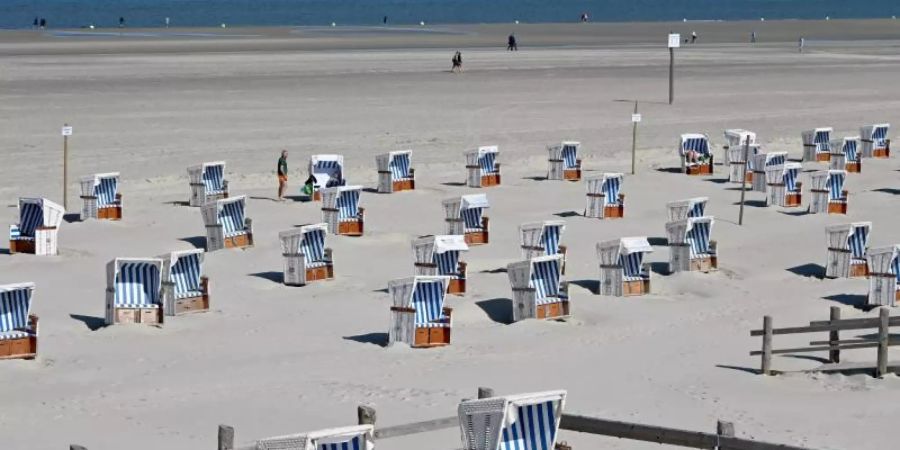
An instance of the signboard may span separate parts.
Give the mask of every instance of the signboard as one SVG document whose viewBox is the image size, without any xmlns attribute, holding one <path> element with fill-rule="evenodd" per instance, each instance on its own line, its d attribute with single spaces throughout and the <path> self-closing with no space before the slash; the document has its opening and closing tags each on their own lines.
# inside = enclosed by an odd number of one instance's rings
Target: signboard
<svg viewBox="0 0 900 450">
<path fill-rule="evenodd" d="M 71 136 L 73 133 L 73 127 L 69 126 L 63 126 L 61 132 L 62 136 Z"/>
<path fill-rule="evenodd" d="M 678 48 L 680 47 L 681 39 L 680 34 L 676 33 L 672 33 L 668 35 L 668 48 Z"/>
<path fill-rule="evenodd" d="M 632 122 L 634 123 L 638 123 L 642 121 L 642 115 L 638 113 L 636 114 L 632 114 L 631 119 Z"/>
</svg>

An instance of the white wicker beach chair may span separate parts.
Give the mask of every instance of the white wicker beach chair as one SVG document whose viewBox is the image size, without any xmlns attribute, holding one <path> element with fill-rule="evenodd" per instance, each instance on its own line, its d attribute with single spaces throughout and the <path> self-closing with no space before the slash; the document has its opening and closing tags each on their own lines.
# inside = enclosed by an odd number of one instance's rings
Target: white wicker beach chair
<svg viewBox="0 0 900 450">
<path fill-rule="evenodd" d="M 768 185 L 766 173 L 769 169 L 773 169 L 779 167 L 783 167 L 787 160 L 787 152 L 769 152 L 767 153 L 758 153 L 750 159 L 751 164 L 751 168 L 753 174 L 750 180 L 752 183 L 752 191 L 766 194 L 768 191 Z"/>
<path fill-rule="evenodd" d="M 875 306 L 897 306 L 900 301 L 900 244 L 874 249 L 869 249 L 867 257 L 869 274 L 869 285 L 868 304 Z"/>
<path fill-rule="evenodd" d="M 320 189 L 324 188 L 340 186 L 345 186 L 347 182 L 344 172 L 344 159 L 342 155 L 332 154 L 319 154 L 315 155 L 311 155 L 309 165 L 309 173 L 314 179 L 312 200 L 317 201 L 321 201 L 321 196 Z"/>
<path fill-rule="evenodd" d="M 800 163 L 790 162 L 785 162 L 784 165 L 768 167 L 766 172 L 767 188 L 767 204 L 783 207 L 799 207 L 802 203 L 802 182 L 799 181 L 799 177 L 802 167 Z"/>
<path fill-rule="evenodd" d="M 565 405 L 566 391 L 559 390 L 464 401 L 457 407 L 462 436 L 462 449 L 467 450 L 554 450 L 556 443 L 560 421 Z"/>
<path fill-rule="evenodd" d="M 108 325 L 123 323 L 136 323 L 158 325 L 163 323 L 163 308 L 161 292 L 161 273 L 163 260 L 156 258 L 116 258 L 107 264 L 106 321 Z"/>
<path fill-rule="evenodd" d="M 830 147 L 831 135 L 834 129 L 830 127 L 822 127 L 802 132 L 803 150 L 802 162 L 829 162 L 830 158 Z"/>
<path fill-rule="evenodd" d="M 868 276 L 867 257 L 868 242 L 872 226 L 871 222 L 857 222 L 853 223 L 826 226 L 827 249 L 826 278 L 845 278 L 864 277 Z"/>
<path fill-rule="evenodd" d="M 568 294 L 568 283 L 562 281 L 562 255 L 553 255 L 533 258 L 529 260 L 512 263 L 507 266 L 507 271 L 513 294 L 513 322 L 531 318 L 542 319 L 556 319 L 570 316 L 570 302 Z"/>
<path fill-rule="evenodd" d="M 681 168 L 683 173 L 690 175 L 711 175 L 713 172 L 713 155 L 711 151 L 708 135 L 703 134 L 691 133 L 681 135 L 678 149 L 681 162 Z"/>
<path fill-rule="evenodd" d="M 364 235 L 364 208 L 359 207 L 362 186 L 338 186 L 340 187 L 325 188 L 321 189 L 322 201 L 323 222 L 328 223 L 330 233 L 337 235 L 358 236 Z"/>
<path fill-rule="evenodd" d="M 304 286 L 310 282 L 334 278 L 333 250 L 326 247 L 326 238 L 328 225 L 324 223 L 311 225 L 307 225 L 279 233 L 284 262 L 283 283 L 292 286 Z"/>
<path fill-rule="evenodd" d="M 559 145 L 548 147 L 549 156 L 548 161 L 549 165 L 547 178 L 550 180 L 558 180 L 577 181 L 581 179 L 581 170 L 582 162 L 578 155 L 580 150 L 580 143 L 575 141 L 564 141 Z"/>
<path fill-rule="evenodd" d="M 562 273 L 565 273 L 565 267 L 567 247 L 560 244 L 565 228 L 565 221 L 559 220 L 546 220 L 548 221 L 526 223 L 519 226 L 520 244 L 523 259 L 529 259 L 542 256 L 562 255 Z"/>
<path fill-rule="evenodd" d="M 38 317 L 31 313 L 32 299 L 35 287 L 33 282 L 0 285 L 0 359 L 31 359 L 37 356 L 38 326 Z"/>
<path fill-rule="evenodd" d="M 374 427 L 370 425 L 359 425 L 316 431 L 307 433 L 274 437 L 258 440 L 256 444 L 256 450 L 374 450 Z"/>
<path fill-rule="evenodd" d="M 848 204 L 848 192 L 844 188 L 847 172 L 842 170 L 828 170 L 815 172 L 810 174 L 811 180 L 811 199 L 809 211 L 813 213 L 842 214 L 847 214 Z"/>
<path fill-rule="evenodd" d="M 203 265 L 205 253 L 202 249 L 175 251 L 158 257 L 163 261 L 162 270 L 162 291 L 164 314 L 169 316 L 208 311 L 210 306 L 209 279 L 203 275 Z"/>
<path fill-rule="evenodd" d="M 379 181 L 378 188 L 378 193 L 390 193 L 415 189 L 415 179 L 414 170 L 411 166 L 411 150 L 405 150 L 403 151 L 394 151 L 376 156 L 376 162 L 378 170 L 378 177 Z"/>
<path fill-rule="evenodd" d="M 890 158 L 890 140 L 888 135 L 890 128 L 890 124 L 884 124 L 877 124 L 860 127 L 860 131 L 862 148 L 862 157 L 871 158 Z"/>
<path fill-rule="evenodd" d="M 489 243 L 489 217 L 484 215 L 484 210 L 490 207 L 486 194 L 473 194 L 444 200 L 442 203 L 445 214 L 446 235 L 463 235 L 468 245 L 479 245 Z"/>
<path fill-rule="evenodd" d="M 710 239 L 714 218 L 709 216 L 688 218 L 667 223 L 666 228 L 669 247 L 669 271 L 672 273 L 684 271 L 692 271 L 709 272 L 718 269 L 718 261 L 717 242 Z"/>
<path fill-rule="evenodd" d="M 81 214 L 81 221 L 89 218 L 98 219 L 118 220 L 122 218 L 123 211 L 122 195 L 119 188 L 120 182 L 119 172 L 98 174 L 81 178 L 81 196 L 83 203 Z"/>
<path fill-rule="evenodd" d="M 851 137 L 845 137 L 840 140 L 832 141 L 829 168 L 832 170 L 845 170 L 849 173 L 857 173 L 861 172 L 861 160 L 859 151 L 860 145 L 860 139 L 858 135 Z"/>
<path fill-rule="evenodd" d="M 600 287 L 599 294 L 609 296 L 633 296 L 649 294 L 651 289 L 651 274 L 650 265 L 643 262 L 644 256 L 653 250 L 646 237 L 629 237 L 597 243 L 596 249 L 599 261 L 600 277 L 599 281 Z"/>
<path fill-rule="evenodd" d="M 191 192 L 191 196 L 189 202 L 190 206 L 199 207 L 211 202 L 228 197 L 228 182 L 224 176 L 226 162 L 221 161 L 215 162 L 208 162 L 198 165 L 188 167 L 187 171 L 189 176 Z"/>
<path fill-rule="evenodd" d="M 201 210 L 206 230 L 207 241 L 206 246 L 206 251 L 210 252 L 227 248 L 245 248 L 253 245 L 253 239 L 252 220 L 246 216 L 246 196 L 238 196 L 220 200 L 204 205 Z"/>
<path fill-rule="evenodd" d="M 467 185 L 470 187 L 487 187 L 501 185 L 500 163 L 498 162 L 499 150 L 497 145 L 492 146 L 482 146 L 475 150 L 465 152 L 467 173 Z"/>
<path fill-rule="evenodd" d="M 585 179 L 587 191 L 586 195 L 587 203 L 584 215 L 587 217 L 605 219 L 614 219 L 624 217 L 624 205 L 625 195 L 622 191 L 624 176 L 622 173 L 605 173 L 601 175 L 591 176 Z"/>
<path fill-rule="evenodd" d="M 64 217 L 65 211 L 62 206 L 43 198 L 19 198 L 18 205 L 18 223 L 10 226 L 9 250 L 11 254 L 18 253 L 28 253 L 45 256 L 58 254 L 58 230 Z"/>
<path fill-rule="evenodd" d="M 415 276 L 445 276 L 449 278 L 448 289 L 449 294 L 461 295 L 466 292 L 467 282 L 467 264 L 460 260 L 460 252 L 468 252 L 469 248 L 465 241 L 464 236 L 458 235 L 429 235 L 413 240 L 412 247 L 415 259 Z"/>
<path fill-rule="evenodd" d="M 450 344 L 452 324 L 452 309 L 445 306 L 444 302 L 449 281 L 449 277 L 437 276 L 416 276 L 414 277 L 394 280 L 389 283 L 388 289 L 393 300 L 391 308 L 391 326 L 389 332 L 389 345 L 400 341 L 416 348 L 442 346 Z"/>
</svg>

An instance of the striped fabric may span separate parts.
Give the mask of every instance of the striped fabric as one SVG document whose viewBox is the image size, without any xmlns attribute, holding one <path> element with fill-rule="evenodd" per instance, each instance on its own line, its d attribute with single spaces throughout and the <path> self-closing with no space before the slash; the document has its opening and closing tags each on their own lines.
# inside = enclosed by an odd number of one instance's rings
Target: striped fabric
<svg viewBox="0 0 900 450">
<path fill-rule="evenodd" d="M 629 254 L 620 256 L 620 263 L 623 268 L 624 281 L 635 281 L 644 279 L 644 275 L 642 271 L 642 264 L 644 253 L 642 252 L 636 252 Z"/>
<path fill-rule="evenodd" d="M 222 204 L 218 214 L 218 222 L 223 228 L 224 237 L 231 237 L 243 234 L 245 233 L 244 216 L 244 201 L 234 201 Z"/>
<path fill-rule="evenodd" d="M 28 328 L 28 315 L 30 311 L 31 297 L 29 289 L 22 288 L 9 291 L 0 292 L 0 332 L 4 333 L 18 331 Z M 26 337 L 27 335 L 21 337 Z"/>
<path fill-rule="evenodd" d="M 795 168 L 791 168 L 789 169 L 785 169 L 783 173 L 783 179 L 785 186 L 786 192 L 794 193 L 798 191 L 797 180 L 799 172 L 799 169 Z"/>
<path fill-rule="evenodd" d="M 160 275 L 158 267 L 154 264 L 142 262 L 125 262 L 119 267 L 115 283 L 115 306 L 122 307 L 144 308 L 158 306 Z"/>
<path fill-rule="evenodd" d="M 356 220 L 359 216 L 359 211 L 358 207 L 360 194 L 360 190 L 347 190 L 339 192 L 336 201 L 336 206 L 338 210 L 338 214 L 339 220 L 343 222 Z"/>
<path fill-rule="evenodd" d="M 692 205 L 691 209 L 688 213 L 688 217 L 691 218 L 700 217 L 704 216 L 705 210 L 706 202 L 697 202 Z"/>
<path fill-rule="evenodd" d="M 17 339 L 26 338 L 32 335 L 32 333 L 25 331 L 14 331 L 4 332 L 0 331 L 0 341 Z"/>
<path fill-rule="evenodd" d="M 843 173 L 830 173 L 827 178 L 826 184 L 829 191 L 829 200 L 843 200 L 843 188 L 845 177 Z"/>
<path fill-rule="evenodd" d="M 611 177 L 604 180 L 602 188 L 604 195 L 604 205 L 619 205 L 619 195 L 621 187 L 621 178 L 615 177 Z"/>
<path fill-rule="evenodd" d="M 814 138 L 814 143 L 816 146 L 816 153 L 830 153 L 830 131 L 817 131 Z"/>
<path fill-rule="evenodd" d="M 341 186 L 345 184 L 342 174 L 342 168 L 338 161 L 325 161 L 317 161 L 313 169 L 313 174 L 316 175 L 320 174 L 327 175 L 328 179 L 325 186 L 318 181 L 318 176 L 314 187 L 328 187 Z"/>
<path fill-rule="evenodd" d="M 170 280 L 174 285 L 175 298 L 184 298 L 202 295 L 201 284 L 201 272 L 200 255 L 196 253 L 181 256 L 172 266 L 170 270 Z"/>
<path fill-rule="evenodd" d="M 42 205 L 28 202 L 30 203 L 22 203 L 20 211 L 20 220 L 18 225 L 19 237 L 26 237 L 33 238 L 35 233 L 36 228 L 42 226 L 44 218 Z"/>
<path fill-rule="evenodd" d="M 303 239 L 300 245 L 300 252 L 305 255 L 305 268 L 311 268 L 320 267 L 326 265 L 325 256 L 325 230 L 321 229 L 316 229 L 304 234 Z"/>
<path fill-rule="evenodd" d="M 10 240 L 19 240 L 24 238 L 26 238 L 21 235 L 21 231 L 17 225 L 10 225 Z"/>
<path fill-rule="evenodd" d="M 853 260 L 861 260 L 864 262 L 866 258 L 866 253 L 868 241 L 869 228 L 864 226 L 858 226 L 851 229 L 851 233 L 848 239 L 848 245 Z"/>
<path fill-rule="evenodd" d="M 437 267 L 438 275 L 446 276 L 450 276 L 455 278 L 459 278 L 459 267 L 460 251 L 447 251 L 443 253 L 433 253 L 433 260 Z"/>
<path fill-rule="evenodd" d="M 556 416 L 552 400 L 541 403 L 515 407 L 515 417 L 509 417 L 501 434 L 500 450 L 553 450 L 556 437 Z"/>
<path fill-rule="evenodd" d="M 342 442 L 336 442 L 319 444 L 318 449 L 316 450 L 365 450 L 363 445 L 363 441 L 361 436 L 357 436 Z"/>
<path fill-rule="evenodd" d="M 873 130 L 872 139 L 874 143 L 875 148 L 882 148 L 886 147 L 886 143 L 888 131 L 888 127 L 881 126 L 883 127 L 877 127 Z"/>
<path fill-rule="evenodd" d="M 561 226 L 557 225 L 548 225 L 543 227 L 543 231 L 541 237 L 541 239 L 546 255 L 551 256 L 559 253 L 560 236 L 561 232 Z"/>
<path fill-rule="evenodd" d="M 118 187 L 118 177 L 107 177 L 105 178 L 100 178 L 99 183 L 94 186 L 94 194 L 97 198 L 97 205 L 99 208 L 113 206 L 116 204 L 116 198 Z"/>
<path fill-rule="evenodd" d="M 445 319 L 443 315 L 444 287 L 443 281 L 438 280 L 433 281 L 416 281 L 411 305 L 415 310 L 415 324 L 417 327 L 438 326 L 450 325 L 441 321 Z"/>
<path fill-rule="evenodd" d="M 785 164 L 786 160 L 786 156 L 783 154 L 775 154 L 766 160 L 765 166 L 768 167 L 776 166 Z"/>
<path fill-rule="evenodd" d="M 565 169 L 573 169 L 577 167 L 577 147 L 573 145 L 563 145 L 561 151 L 561 157 L 563 161 L 563 165 Z"/>
<path fill-rule="evenodd" d="M 858 162 L 857 140 L 845 140 L 842 150 L 845 156 L 847 162 Z"/>
<path fill-rule="evenodd" d="M 891 265 L 893 272 L 897 281 L 897 290 L 900 290 L 900 255 L 895 251 L 894 257 Z"/>
<path fill-rule="evenodd" d="M 202 176 L 202 180 L 205 186 L 206 195 L 224 193 L 224 167 L 220 165 L 210 165 L 205 167 Z"/>
<path fill-rule="evenodd" d="M 404 180 L 410 178 L 410 156 L 408 153 L 394 154 L 390 160 L 389 167 L 391 172 L 392 180 L 395 181 Z"/>
<path fill-rule="evenodd" d="M 472 232 L 483 231 L 482 222 L 483 208 L 467 208 L 460 211 L 464 224 L 464 232 Z"/>
<path fill-rule="evenodd" d="M 690 257 L 692 258 L 706 256 L 710 254 L 710 238 L 711 224 L 707 222 L 694 222 L 691 229 L 688 232 L 686 238 L 687 243 L 690 244 Z"/>
<path fill-rule="evenodd" d="M 710 153 L 708 142 L 707 138 L 698 137 L 696 138 L 691 138 L 685 139 L 682 143 L 682 154 L 685 154 L 690 151 L 693 151 L 703 155 L 709 155 Z"/>
<path fill-rule="evenodd" d="M 497 172 L 495 164 L 497 153 L 493 152 L 486 152 L 481 155 L 479 159 L 481 167 L 481 174 L 483 175 L 496 173 Z"/>
<path fill-rule="evenodd" d="M 536 262 L 532 264 L 532 271 L 531 278 L 529 283 L 530 287 L 535 289 L 535 298 L 538 304 L 552 303 L 558 301 L 560 292 L 559 290 L 560 270 L 559 261 L 554 259 L 546 261 Z"/>
</svg>

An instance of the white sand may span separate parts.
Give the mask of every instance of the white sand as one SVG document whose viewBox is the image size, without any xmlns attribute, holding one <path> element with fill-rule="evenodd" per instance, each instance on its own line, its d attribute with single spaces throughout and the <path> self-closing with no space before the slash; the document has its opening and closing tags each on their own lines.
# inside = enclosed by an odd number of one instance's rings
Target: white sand
<svg viewBox="0 0 900 450">
<path fill-rule="evenodd" d="M 0 362 L 0 433 L 4 449 L 60 448 L 78 442 L 91 450 L 212 449 L 217 423 L 234 425 L 240 441 L 354 423 L 356 404 L 374 403 L 383 425 L 454 415 L 458 401 L 486 385 L 502 393 L 568 388 L 568 412 L 711 432 L 716 419 L 735 421 L 739 436 L 827 449 L 890 449 L 900 408 L 900 381 L 893 377 L 794 374 L 769 378 L 752 374 L 760 362 L 747 354 L 761 343 L 748 335 L 770 313 L 777 328 L 826 318 L 836 295 L 865 296 L 867 281 L 807 279 L 786 269 L 825 262 L 825 224 L 873 220 L 872 247 L 900 242 L 900 196 L 876 189 L 898 189 L 898 160 L 864 160 L 863 175 L 849 175 L 849 216 L 795 215 L 756 206 L 763 196 L 751 192 L 744 227 L 737 227 L 736 186 L 711 181 L 725 177 L 723 166 L 711 180 L 654 170 L 676 166 L 675 145 L 679 132 L 710 132 L 721 160 L 721 130 L 739 126 L 757 131 L 765 148 L 800 155 L 800 130 L 833 125 L 837 136 L 856 133 L 860 125 L 900 118 L 899 57 L 890 54 L 893 42 L 823 43 L 802 56 L 786 41 L 752 48 L 736 44 L 704 44 L 680 50 L 676 105 L 665 105 L 667 52 L 659 47 L 622 45 L 528 49 L 512 54 L 492 49 L 463 49 L 466 74 L 448 74 L 451 48 L 394 50 L 364 51 L 169 52 L 180 41 L 160 43 L 162 52 L 121 50 L 106 54 L 28 55 L 31 42 L 7 41 L 0 48 L 27 55 L 0 59 L 0 199 L 11 222 L 17 196 L 44 196 L 60 201 L 61 143 L 58 126 L 72 124 L 70 179 L 93 172 L 122 171 L 125 221 L 63 224 L 60 257 L 0 256 L 0 283 L 36 281 L 34 311 L 42 318 L 38 360 Z M 639 174 L 625 177 L 626 219 L 610 222 L 567 216 L 568 281 L 596 280 L 595 242 L 629 235 L 664 238 L 665 202 L 699 195 L 708 196 L 721 252 L 719 273 L 655 276 L 652 297 L 609 299 L 572 285 L 574 318 L 566 323 L 528 321 L 512 325 L 499 323 L 512 297 L 506 275 L 494 271 L 519 258 L 517 225 L 584 208 L 583 184 L 531 180 L 546 173 L 546 146 L 568 138 L 582 141 L 588 172 L 630 170 L 631 105 L 614 99 L 641 99 Z M 249 195 L 257 245 L 250 250 L 210 253 L 205 268 L 212 282 L 213 312 L 169 320 L 163 329 L 121 326 L 89 330 L 104 315 L 105 263 L 116 256 L 152 256 L 202 243 L 200 210 L 172 204 L 188 199 L 185 166 L 208 160 L 226 160 L 233 193 Z M 480 144 L 500 144 L 505 185 L 485 190 L 491 202 L 492 243 L 468 252 L 470 294 L 448 300 L 455 309 L 453 345 L 440 349 L 381 348 L 389 320 L 387 281 L 412 274 L 411 238 L 443 231 L 441 199 L 474 191 L 455 184 L 464 181 L 462 151 Z M 289 148 L 293 196 L 311 153 L 343 152 L 350 182 L 375 187 L 374 154 L 412 147 L 418 191 L 393 195 L 363 194 L 367 215 L 365 238 L 328 237 L 337 262 L 337 279 L 300 288 L 281 286 L 278 231 L 322 219 L 318 204 L 273 203 L 275 161 L 280 148 Z M 458 431 L 450 430 L 378 443 L 384 449 L 450 449 L 459 447 Z M 654 446 L 562 433 L 577 448 L 658 448 Z M 776 370 L 812 369 L 820 363 L 809 359 L 775 358 Z M 776 347 L 804 345 L 815 336 L 777 337 Z M 874 350 L 845 353 L 844 360 L 874 362 Z M 81 208 L 74 182 L 70 187 L 70 212 Z M 650 261 L 665 262 L 668 250 L 658 246 Z M 843 305 L 844 317 L 874 315 Z"/>
</svg>

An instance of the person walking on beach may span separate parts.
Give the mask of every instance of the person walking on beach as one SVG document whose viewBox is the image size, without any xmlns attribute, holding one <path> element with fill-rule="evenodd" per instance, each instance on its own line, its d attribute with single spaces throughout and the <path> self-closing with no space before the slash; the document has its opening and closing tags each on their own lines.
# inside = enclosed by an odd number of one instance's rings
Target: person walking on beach
<svg viewBox="0 0 900 450">
<path fill-rule="evenodd" d="M 518 51 L 516 39 L 514 35 L 515 34 L 510 34 L 508 38 L 508 45 L 507 50 L 510 51 Z"/>
<path fill-rule="evenodd" d="M 122 18 L 120 15 L 119 20 L 119 28 L 124 28 L 125 24 L 125 20 L 123 16 Z"/>
<path fill-rule="evenodd" d="M 802 36 L 801 38 L 800 36 L 798 45 L 799 47 L 799 53 L 803 53 L 804 48 L 805 44 L 805 40 Z"/>
<path fill-rule="evenodd" d="M 750 42 L 752 43 L 756 43 L 757 41 L 757 35 L 755 31 L 754 30 L 751 34 L 750 38 Z"/>
<path fill-rule="evenodd" d="M 45 29 L 47 24 L 47 22 L 45 18 L 41 18 L 40 21 L 39 25 L 40 29 Z"/>
<path fill-rule="evenodd" d="M 691 34 L 691 39 L 690 43 L 693 44 L 695 43 L 698 38 L 696 31 L 692 31 Z"/>
<path fill-rule="evenodd" d="M 37 29 L 39 25 L 39 18 L 37 17 L 35 17 L 33 23 L 33 29 Z"/>
<path fill-rule="evenodd" d="M 284 193 L 286 189 L 288 177 L 287 176 L 288 171 L 287 162 L 287 158 L 288 154 L 287 150 L 282 150 L 281 155 L 278 161 L 277 166 L 277 176 L 279 185 L 278 190 L 278 201 L 284 201 Z"/>
<path fill-rule="evenodd" d="M 452 59 L 452 67 L 451 72 L 458 73 L 462 73 L 462 59 L 461 52 L 456 51 Z"/>
</svg>

